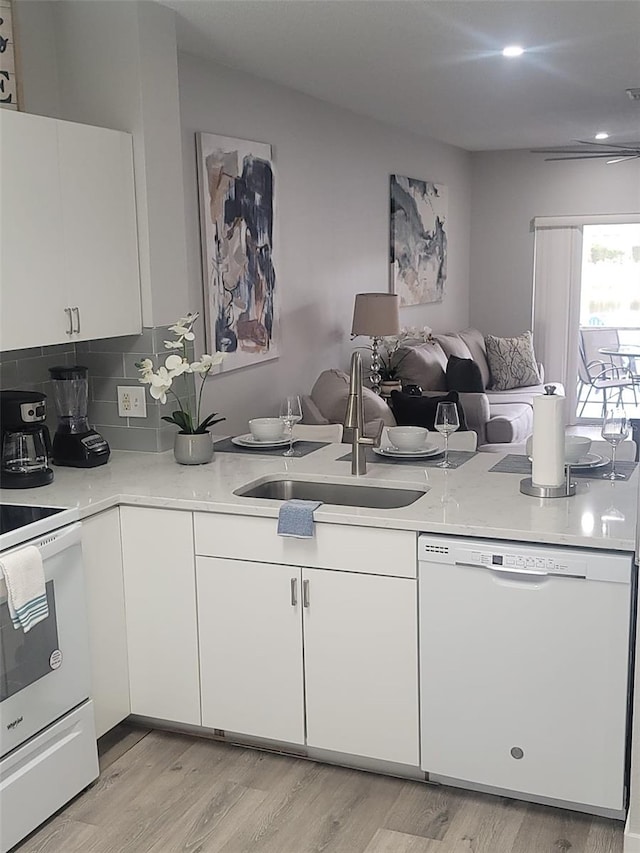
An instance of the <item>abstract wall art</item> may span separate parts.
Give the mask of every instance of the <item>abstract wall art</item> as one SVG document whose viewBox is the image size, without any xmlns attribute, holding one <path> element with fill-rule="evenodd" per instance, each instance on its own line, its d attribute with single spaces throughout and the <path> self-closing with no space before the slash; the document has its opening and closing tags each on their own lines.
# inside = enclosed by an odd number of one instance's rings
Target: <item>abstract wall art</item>
<svg viewBox="0 0 640 853">
<path fill-rule="evenodd" d="M 401 306 L 439 302 L 443 299 L 447 270 L 447 188 L 443 185 L 397 175 L 391 175 L 390 188 L 390 245 L 391 291 L 399 295 Z"/>
<path fill-rule="evenodd" d="M 227 351 L 221 373 L 278 357 L 278 324 L 275 269 L 273 254 L 274 212 L 274 171 L 270 145 L 199 132 L 196 136 L 200 195 L 200 213 L 203 255 L 204 296 L 208 351 Z"/>
</svg>

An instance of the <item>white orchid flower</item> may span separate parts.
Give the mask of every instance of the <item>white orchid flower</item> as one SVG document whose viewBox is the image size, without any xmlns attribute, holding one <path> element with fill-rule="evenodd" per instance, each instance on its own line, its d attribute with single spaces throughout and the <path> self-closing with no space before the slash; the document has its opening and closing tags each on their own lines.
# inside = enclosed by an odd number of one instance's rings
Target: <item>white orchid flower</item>
<svg viewBox="0 0 640 853">
<path fill-rule="evenodd" d="M 193 362 L 190 366 L 191 372 L 203 373 L 208 372 L 213 367 L 218 365 L 223 361 L 226 354 L 223 352 L 216 352 L 213 356 L 206 354 L 202 355 L 199 361 Z"/>
<path fill-rule="evenodd" d="M 179 341 L 164 341 L 164 345 L 166 349 L 182 349 L 183 344 L 182 344 L 181 340 L 177 340 Z"/>
<path fill-rule="evenodd" d="M 185 337 L 190 331 L 189 327 L 184 325 L 180 321 L 174 325 L 169 327 L 169 331 L 174 332 L 177 336 L 181 337 Z"/>
<path fill-rule="evenodd" d="M 150 393 L 153 398 L 158 400 L 163 404 L 167 402 L 166 393 L 170 388 L 172 383 L 172 378 L 165 367 L 160 366 L 157 373 L 150 373 L 150 380 L 151 385 L 150 389 Z"/>
<path fill-rule="evenodd" d="M 144 384 L 148 384 L 151 382 L 150 375 L 153 371 L 153 363 L 150 358 L 146 358 L 136 364 L 136 366 L 139 370 L 142 376 L 139 381 Z"/>
<path fill-rule="evenodd" d="M 188 362 L 179 355 L 174 354 L 167 357 L 165 361 L 165 367 L 171 377 L 174 378 L 186 372 L 190 372 L 190 367 Z"/>
</svg>

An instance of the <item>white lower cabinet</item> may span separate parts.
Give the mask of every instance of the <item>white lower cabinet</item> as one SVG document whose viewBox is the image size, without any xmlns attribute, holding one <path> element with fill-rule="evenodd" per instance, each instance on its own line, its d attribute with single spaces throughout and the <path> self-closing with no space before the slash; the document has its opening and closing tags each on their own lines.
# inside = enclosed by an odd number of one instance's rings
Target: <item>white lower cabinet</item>
<svg viewBox="0 0 640 853">
<path fill-rule="evenodd" d="M 307 746 L 415 766 L 419 765 L 417 623 L 417 582 L 409 579 L 304 568 L 302 574 L 305 587 L 304 635 L 307 730 Z"/>
<path fill-rule="evenodd" d="M 131 707 L 131 713 L 181 723 L 201 725 L 194 553 L 192 513 L 175 510 L 153 509 L 126 506 L 121 508 L 121 525 L 123 552 Z"/>
<path fill-rule="evenodd" d="M 204 726 L 299 744 L 306 743 L 310 747 L 415 766 L 419 765 L 417 626 L 417 584 L 415 580 L 220 558 L 197 557 L 197 578 L 202 701 L 202 722 Z"/>
<path fill-rule="evenodd" d="M 99 737 L 128 716 L 130 712 L 127 642 L 119 512 L 117 507 L 85 520 L 82 525 L 82 546 L 87 598 L 92 685 L 91 690 L 95 719 L 96 736 Z"/>
<path fill-rule="evenodd" d="M 205 726 L 303 745 L 305 737 L 300 582 L 300 569 L 285 566 L 214 558 L 196 557 L 202 704 L 202 722 Z"/>
</svg>

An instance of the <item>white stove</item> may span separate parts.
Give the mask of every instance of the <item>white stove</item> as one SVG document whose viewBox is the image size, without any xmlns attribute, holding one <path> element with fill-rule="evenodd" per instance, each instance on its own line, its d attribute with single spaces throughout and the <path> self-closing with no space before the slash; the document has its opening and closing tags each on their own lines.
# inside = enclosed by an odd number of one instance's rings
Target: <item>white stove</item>
<svg viewBox="0 0 640 853">
<path fill-rule="evenodd" d="M 98 765 L 92 702 L 90 698 L 90 668 L 80 526 L 77 509 L 8 505 L 0 506 L 0 853 L 5 853 L 98 776 Z M 37 546 L 42 556 L 49 615 L 25 634 L 21 628 L 14 629 L 8 610 L 5 584 L 2 575 L 2 558 L 27 545 Z"/>
</svg>

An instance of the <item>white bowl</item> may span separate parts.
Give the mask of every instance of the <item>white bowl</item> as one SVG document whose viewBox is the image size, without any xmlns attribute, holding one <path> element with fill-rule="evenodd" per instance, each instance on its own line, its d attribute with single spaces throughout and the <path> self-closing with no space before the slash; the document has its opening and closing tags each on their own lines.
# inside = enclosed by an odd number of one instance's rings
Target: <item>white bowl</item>
<svg viewBox="0 0 640 853">
<path fill-rule="evenodd" d="M 387 432 L 389 440 L 394 447 L 401 451 L 416 451 L 424 448 L 429 431 L 425 428 L 413 426 L 406 426 L 404 427 L 392 427 L 388 428 Z"/>
<path fill-rule="evenodd" d="M 591 439 L 580 436 L 567 435 L 565 438 L 565 463 L 576 463 L 588 454 L 591 446 Z M 526 443 L 526 452 L 528 456 L 532 456 L 533 437 L 529 436 Z"/>
<path fill-rule="evenodd" d="M 251 434 L 256 441 L 276 441 L 284 438 L 284 423 L 278 418 L 269 417 L 265 418 L 250 419 L 248 423 Z"/>
<path fill-rule="evenodd" d="M 588 454 L 591 446 L 591 439 L 586 437 L 569 435 L 565 437 L 565 462 L 570 463 L 575 463 Z"/>
</svg>

